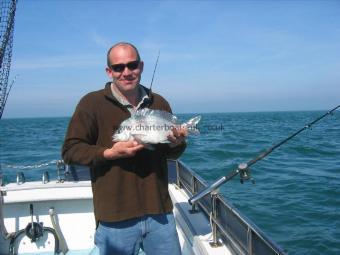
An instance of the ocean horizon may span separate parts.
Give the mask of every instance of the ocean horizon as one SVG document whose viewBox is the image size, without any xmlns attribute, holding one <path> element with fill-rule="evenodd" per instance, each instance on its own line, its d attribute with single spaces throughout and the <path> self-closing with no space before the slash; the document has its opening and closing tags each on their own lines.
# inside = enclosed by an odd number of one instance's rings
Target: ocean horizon
<svg viewBox="0 0 340 255">
<path fill-rule="evenodd" d="M 300 109 L 284 110 L 262 110 L 256 111 L 258 110 L 250 111 L 221 111 L 201 112 L 175 112 L 172 114 L 177 115 L 198 114 L 225 114 L 223 113 L 232 114 L 255 113 L 271 113 L 275 112 L 279 113 L 290 112 L 320 112 L 324 111 L 325 113 L 330 110 L 331 110 L 331 108 L 329 109 L 306 109 L 298 110 Z M 43 118 L 71 118 L 72 114 L 68 115 L 64 115 L 38 116 L 18 116 L 10 117 L 12 116 L 7 117 L 5 113 L 0 120 L 1 122 L 1 119 L 22 119 Z"/>
</svg>

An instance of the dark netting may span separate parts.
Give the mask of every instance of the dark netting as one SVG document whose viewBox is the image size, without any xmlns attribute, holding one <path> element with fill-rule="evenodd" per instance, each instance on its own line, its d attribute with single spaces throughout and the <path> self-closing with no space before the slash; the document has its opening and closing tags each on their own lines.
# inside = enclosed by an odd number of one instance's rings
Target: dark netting
<svg viewBox="0 0 340 255">
<path fill-rule="evenodd" d="M 8 95 L 11 86 L 8 86 L 8 78 L 10 70 L 11 59 L 12 53 L 13 40 L 14 22 L 15 13 L 17 0 L 1 0 L 0 5 L 0 119 L 1 119 L 6 102 Z"/>
</svg>

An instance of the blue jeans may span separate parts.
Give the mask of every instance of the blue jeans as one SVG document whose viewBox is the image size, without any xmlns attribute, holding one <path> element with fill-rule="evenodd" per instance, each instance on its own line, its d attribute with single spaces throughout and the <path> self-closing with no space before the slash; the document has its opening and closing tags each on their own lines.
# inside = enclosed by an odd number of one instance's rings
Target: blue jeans
<svg viewBox="0 0 340 255">
<path fill-rule="evenodd" d="M 134 255 L 138 254 L 140 248 L 148 255 L 180 255 L 181 251 L 174 217 L 172 213 L 167 214 L 149 215 L 124 221 L 116 222 L 100 222 L 95 234 L 95 243 L 99 250 L 101 255 Z"/>
</svg>

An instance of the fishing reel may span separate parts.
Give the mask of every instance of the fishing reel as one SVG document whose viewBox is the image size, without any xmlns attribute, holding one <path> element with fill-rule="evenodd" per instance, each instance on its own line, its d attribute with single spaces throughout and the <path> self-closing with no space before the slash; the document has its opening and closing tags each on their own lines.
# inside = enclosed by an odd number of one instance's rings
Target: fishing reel
<svg viewBox="0 0 340 255">
<path fill-rule="evenodd" d="M 33 206 L 34 205 L 30 204 L 30 210 L 31 222 L 26 226 L 25 231 L 26 236 L 32 241 L 30 242 L 36 242 L 36 240 L 43 236 L 43 228 L 42 223 L 34 222 L 33 219 Z"/>
<path fill-rule="evenodd" d="M 243 184 L 245 180 L 249 180 L 253 183 L 251 184 L 255 184 L 255 180 L 251 177 L 250 168 L 249 168 L 247 163 L 242 163 L 238 165 L 238 169 L 240 178 L 240 183 Z"/>
<path fill-rule="evenodd" d="M 53 228 L 43 226 L 43 223 L 34 222 L 33 217 L 34 219 L 33 204 L 30 204 L 30 210 L 31 222 L 27 224 L 25 228 L 18 231 L 14 233 L 11 237 L 9 247 L 9 252 L 8 254 L 12 255 L 17 254 L 18 247 L 16 247 L 16 241 L 18 237 L 25 234 L 31 241 L 33 243 L 37 242 L 44 234 L 44 232 L 48 232 L 52 234 L 54 238 L 55 241 L 54 246 L 54 254 L 58 254 L 59 250 L 59 239 L 56 232 Z"/>
</svg>

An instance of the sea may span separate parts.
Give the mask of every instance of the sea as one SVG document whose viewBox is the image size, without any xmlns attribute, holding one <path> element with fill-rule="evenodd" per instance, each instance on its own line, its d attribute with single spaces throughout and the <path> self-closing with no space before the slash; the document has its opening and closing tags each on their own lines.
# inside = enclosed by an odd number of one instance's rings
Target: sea
<svg viewBox="0 0 340 255">
<path fill-rule="evenodd" d="M 270 238 L 289 254 L 323 254 L 336 255 L 340 254 L 340 112 L 336 111 L 333 115 L 326 117 L 276 149 L 269 155 L 252 166 L 250 171 L 255 183 L 247 181 L 242 184 L 237 176 L 219 188 L 219 192 L 243 214 L 252 221 Z M 181 122 L 200 114 L 202 118 L 199 126 L 200 134 L 188 137 L 188 147 L 180 159 L 209 183 L 233 171 L 240 163 L 247 162 L 286 138 L 326 112 L 324 111 L 294 111 L 288 112 L 211 113 L 197 114 L 177 114 Z M 70 117 L 61 118 L 38 118 L 0 119 L 0 161 L 5 183 L 15 181 L 16 172 L 23 171 L 27 180 L 40 180 L 42 172 L 48 170 L 54 178 L 56 171 L 55 161 L 61 159 L 60 152 Z"/>
</svg>

